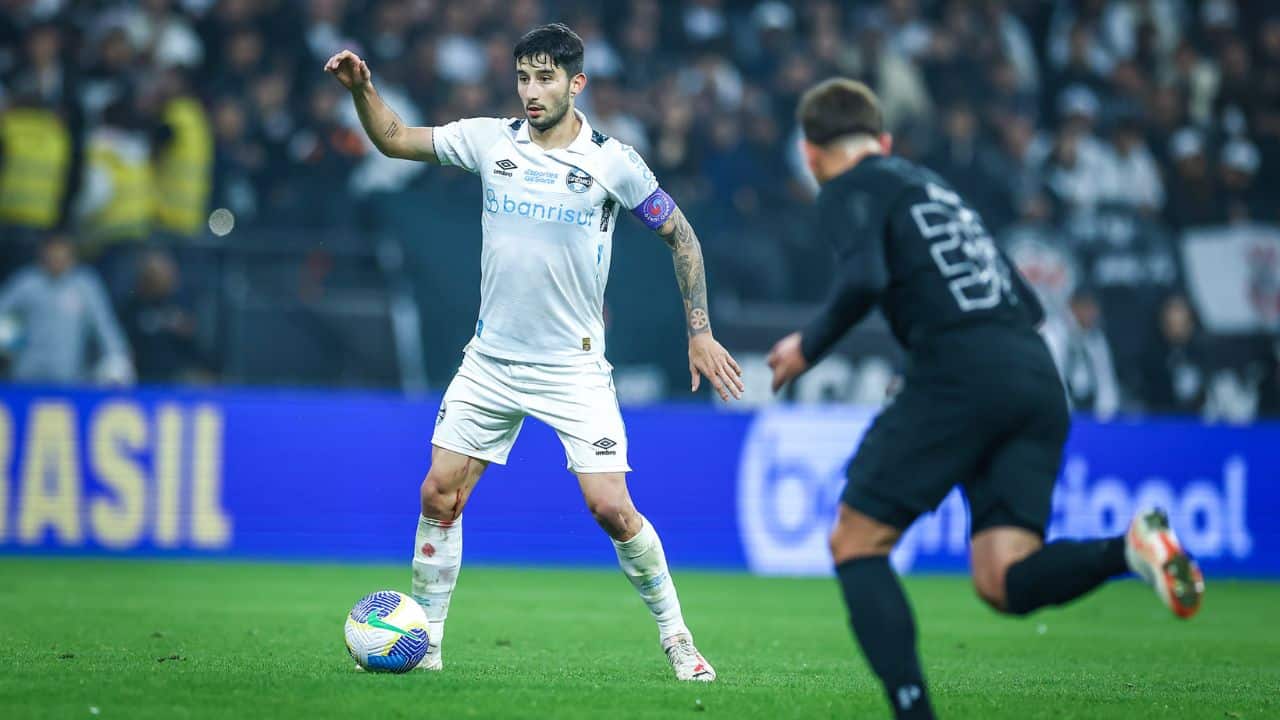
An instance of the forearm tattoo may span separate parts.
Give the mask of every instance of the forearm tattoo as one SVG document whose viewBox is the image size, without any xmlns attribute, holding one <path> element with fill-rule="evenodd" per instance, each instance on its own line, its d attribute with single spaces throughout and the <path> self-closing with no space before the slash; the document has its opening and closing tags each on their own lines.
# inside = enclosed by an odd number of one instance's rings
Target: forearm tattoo
<svg viewBox="0 0 1280 720">
<path fill-rule="evenodd" d="M 675 272 L 685 309 L 688 335 L 692 336 L 710 332 L 707 293 L 703 258 L 700 243 L 692 228 L 681 211 L 677 208 L 672 218 L 672 232 L 660 236 L 672 250 Z"/>
<path fill-rule="evenodd" d="M 400 128 L 398 122 L 393 120 L 389 125 L 384 133 L 384 137 L 387 139 L 390 139 L 396 136 Z"/>
</svg>

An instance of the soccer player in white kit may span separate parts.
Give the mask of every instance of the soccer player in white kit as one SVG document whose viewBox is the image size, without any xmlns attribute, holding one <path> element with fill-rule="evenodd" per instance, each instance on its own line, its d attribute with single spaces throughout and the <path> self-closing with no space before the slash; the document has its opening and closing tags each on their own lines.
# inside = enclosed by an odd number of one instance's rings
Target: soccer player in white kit
<svg viewBox="0 0 1280 720">
<path fill-rule="evenodd" d="M 612 232 L 624 208 L 638 217 L 671 247 L 686 318 L 693 391 L 704 376 L 725 400 L 742 395 L 741 368 L 711 334 L 701 247 L 687 220 L 635 150 L 594 130 L 573 104 L 585 85 L 582 39 L 562 23 L 536 27 L 517 42 L 514 52 L 518 92 L 525 110 L 524 118 L 470 118 L 435 127 L 407 127 L 376 93 L 368 66 L 350 50 L 333 55 L 324 68 L 350 90 L 363 127 L 375 146 L 387 156 L 461 167 L 482 177 L 482 301 L 475 333 L 442 402 L 432 442 L 431 467 L 421 486 L 421 511 L 414 547 L 412 593 L 430 620 L 431 649 L 419 668 L 441 670 L 444 624 L 461 563 L 463 506 L 488 463 L 504 464 L 526 416 L 538 418 L 556 429 L 591 513 L 613 541 L 621 567 L 657 621 L 662 648 L 679 680 L 713 681 L 716 672 L 693 645 L 656 530 L 634 507 L 626 486 L 628 443 L 604 349 L 603 296 L 610 266 Z"/>
</svg>

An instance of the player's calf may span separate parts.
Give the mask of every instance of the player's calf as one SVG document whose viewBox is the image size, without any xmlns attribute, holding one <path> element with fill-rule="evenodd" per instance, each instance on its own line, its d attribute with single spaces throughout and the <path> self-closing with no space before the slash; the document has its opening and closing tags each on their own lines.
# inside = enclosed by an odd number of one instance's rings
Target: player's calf
<svg viewBox="0 0 1280 720">
<path fill-rule="evenodd" d="M 979 597 L 997 612 L 1008 613 L 1007 575 L 1010 568 L 1042 548 L 1043 544 L 1040 536 L 1023 528 L 1002 526 L 983 530 L 974 536 L 971 543 L 971 570 L 974 587 Z"/>
</svg>

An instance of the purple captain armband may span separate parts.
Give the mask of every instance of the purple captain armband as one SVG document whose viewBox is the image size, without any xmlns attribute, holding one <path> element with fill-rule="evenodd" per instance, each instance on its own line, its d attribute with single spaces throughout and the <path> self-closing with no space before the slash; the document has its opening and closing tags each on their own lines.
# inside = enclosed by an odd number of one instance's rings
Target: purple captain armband
<svg viewBox="0 0 1280 720">
<path fill-rule="evenodd" d="M 676 209 L 675 201 L 663 189 L 658 188 L 639 205 L 632 210 L 633 214 L 639 218 L 652 230 L 657 230 L 669 219 Z"/>
</svg>

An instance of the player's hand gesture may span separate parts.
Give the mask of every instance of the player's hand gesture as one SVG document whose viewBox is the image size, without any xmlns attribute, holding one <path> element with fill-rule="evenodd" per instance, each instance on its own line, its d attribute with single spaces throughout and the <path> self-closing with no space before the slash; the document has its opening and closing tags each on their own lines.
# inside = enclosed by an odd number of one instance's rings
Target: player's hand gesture
<svg viewBox="0 0 1280 720">
<path fill-rule="evenodd" d="M 689 344 L 689 357 L 692 382 L 691 391 L 696 392 L 700 385 L 701 377 L 705 376 L 724 401 L 729 401 L 731 394 L 734 399 L 741 399 L 745 386 L 741 380 L 741 368 L 724 347 L 719 344 L 708 331 L 691 337 Z"/>
<path fill-rule="evenodd" d="M 776 393 L 782 386 L 805 372 L 809 367 L 808 362 L 802 353 L 801 333 L 795 332 L 778 341 L 772 349 L 767 359 L 768 365 L 773 371 L 772 391 Z"/>
<path fill-rule="evenodd" d="M 333 75 L 347 90 L 357 90 L 368 84 L 371 79 L 371 73 L 366 63 L 356 54 L 348 50 L 343 50 L 332 56 L 325 65 L 324 70 Z"/>
</svg>

